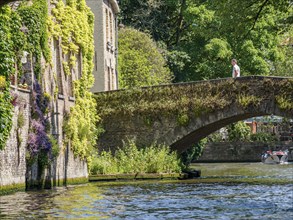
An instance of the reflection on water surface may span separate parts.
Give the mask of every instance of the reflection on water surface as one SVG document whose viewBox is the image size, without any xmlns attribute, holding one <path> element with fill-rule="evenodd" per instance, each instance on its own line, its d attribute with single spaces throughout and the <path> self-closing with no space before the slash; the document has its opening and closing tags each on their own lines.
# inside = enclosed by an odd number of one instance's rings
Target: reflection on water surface
<svg viewBox="0 0 293 220">
<path fill-rule="evenodd" d="M 194 164 L 196 168 L 202 170 L 203 178 L 185 181 L 166 181 L 115 183 L 92 183 L 84 185 L 39 192 L 22 192 L 0 197 L 0 219 L 45 219 L 103 219 L 107 218 L 114 219 L 289 219 L 293 219 L 293 164 L 279 166 L 243 163 L 244 164 L 228 163 L 224 164 Z"/>
</svg>

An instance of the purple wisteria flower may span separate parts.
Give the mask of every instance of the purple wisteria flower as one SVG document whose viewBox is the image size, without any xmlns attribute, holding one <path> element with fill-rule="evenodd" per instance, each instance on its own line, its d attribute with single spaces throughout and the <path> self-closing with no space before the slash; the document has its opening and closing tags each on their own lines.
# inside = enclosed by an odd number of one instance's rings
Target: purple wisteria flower
<svg viewBox="0 0 293 220">
<path fill-rule="evenodd" d="M 52 148 L 52 144 L 47 133 L 46 132 L 46 127 L 48 127 L 49 123 L 48 119 L 45 115 L 46 110 L 47 110 L 49 105 L 49 101 L 48 98 L 45 98 L 40 85 L 36 79 L 34 85 L 34 90 L 32 93 L 32 97 L 33 101 L 32 106 L 32 114 L 34 119 L 31 122 L 31 126 L 29 135 L 28 140 L 28 150 L 32 156 L 37 156 L 40 151 L 49 153 L 50 154 Z"/>
</svg>

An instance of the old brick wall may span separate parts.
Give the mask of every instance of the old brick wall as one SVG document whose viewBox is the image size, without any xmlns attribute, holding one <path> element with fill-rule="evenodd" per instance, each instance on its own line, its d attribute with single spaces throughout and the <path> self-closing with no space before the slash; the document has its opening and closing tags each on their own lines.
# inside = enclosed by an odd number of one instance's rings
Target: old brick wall
<svg viewBox="0 0 293 220">
<path fill-rule="evenodd" d="M 15 93 L 18 97 L 17 100 L 17 104 L 14 108 L 13 121 L 13 125 L 10 136 L 7 142 L 7 144 L 4 150 L 0 151 L 0 186 L 15 184 L 24 184 L 25 182 L 26 164 L 25 157 L 29 126 L 30 108 L 29 100 L 30 98 L 30 92 L 26 90 L 16 90 Z M 18 123 L 18 118 L 21 113 L 24 117 L 24 124 L 22 128 L 19 128 Z"/>
<path fill-rule="evenodd" d="M 17 184 L 25 184 L 27 180 L 33 187 L 38 180 L 38 167 L 35 163 L 27 173 L 25 156 L 28 137 L 30 114 L 30 91 L 20 89 L 15 91 L 18 97 L 17 100 L 17 104 L 14 109 L 13 116 L 13 125 L 10 136 L 7 142 L 6 148 L 0 152 L 0 187 L 5 186 L 9 186 Z M 59 114 L 58 117 L 60 125 L 60 137 L 59 142 L 60 152 L 58 157 L 52 164 L 50 168 L 46 169 L 44 175 L 43 174 L 44 179 L 49 178 L 49 181 L 52 182 L 52 186 L 61 186 L 67 183 L 69 179 L 86 179 L 88 176 L 87 165 L 86 161 L 74 156 L 74 154 L 69 145 L 63 147 L 62 138 L 62 134 L 63 114 Z M 24 117 L 24 126 L 19 129 L 18 122 L 18 118 L 21 113 Z M 58 104 L 63 112 L 64 106 L 64 99 L 59 99 Z M 73 101 L 69 102 L 69 107 L 75 104 Z"/>
<path fill-rule="evenodd" d="M 87 162 L 79 157 L 75 157 L 73 152 L 70 147 L 70 144 L 65 144 L 63 141 L 64 138 L 63 125 L 65 109 L 68 109 L 74 105 L 74 100 L 70 101 L 63 96 L 59 96 L 55 107 L 55 111 L 59 114 L 56 114 L 56 134 L 58 138 L 58 142 L 60 150 L 58 156 L 55 160 L 51 162 L 51 166 L 46 168 L 42 176 L 38 175 L 38 172 L 40 172 L 39 168 L 35 163 L 27 173 L 27 187 L 30 188 L 40 187 L 39 184 L 41 184 L 45 187 L 48 188 L 56 186 L 61 186 L 71 183 L 67 180 L 77 179 L 81 179 L 86 180 L 88 176 Z"/>
<path fill-rule="evenodd" d="M 266 144 L 262 143 L 240 142 L 228 143 L 230 142 L 221 142 L 217 143 L 212 143 L 206 146 L 204 150 L 202 155 L 196 162 L 261 162 L 261 154 L 269 149 L 274 150 L 283 150 L 293 148 L 293 143 L 289 143 L 285 144 L 286 143 L 276 145 L 273 147 L 271 147 Z M 289 156 L 289 160 L 293 160 L 292 152 Z"/>
<path fill-rule="evenodd" d="M 68 179 L 79 178 L 88 178 L 87 162 L 79 157 L 75 157 L 73 152 L 70 147 L 70 144 L 63 143 L 64 136 L 63 128 L 64 114 L 58 114 L 58 131 L 60 151 L 58 158 L 52 163 L 51 172 L 51 178 L 53 182 L 53 186 L 58 186 L 62 185 L 66 183 Z M 58 98 L 58 107 L 60 112 L 64 112 L 64 109 L 68 109 L 74 105 L 74 101 L 69 101 L 64 98 Z"/>
</svg>

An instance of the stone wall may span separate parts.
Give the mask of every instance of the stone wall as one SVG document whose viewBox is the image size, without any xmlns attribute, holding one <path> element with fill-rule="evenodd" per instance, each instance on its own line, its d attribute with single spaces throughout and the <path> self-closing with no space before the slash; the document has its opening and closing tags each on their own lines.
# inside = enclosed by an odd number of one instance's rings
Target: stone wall
<svg viewBox="0 0 293 220">
<path fill-rule="evenodd" d="M 49 188 L 56 186 L 61 186 L 75 182 L 87 182 L 88 175 L 87 162 L 84 160 L 74 156 L 74 154 L 70 147 L 70 144 L 64 144 L 63 141 L 64 137 L 63 126 L 64 115 L 65 109 L 68 109 L 74 105 L 74 101 L 69 101 L 63 96 L 59 96 L 59 97 L 55 106 L 55 112 L 57 112 L 55 119 L 56 129 L 55 133 L 58 137 L 58 142 L 60 150 L 59 155 L 43 173 L 40 173 L 42 169 L 35 164 L 27 170 L 26 179 L 26 188 L 40 188 L 42 187 Z"/>
<path fill-rule="evenodd" d="M 29 125 L 30 109 L 29 98 L 30 100 L 30 92 L 27 90 L 17 90 L 12 89 L 18 97 L 16 106 L 14 107 L 13 118 L 13 124 L 10 137 L 7 141 L 7 144 L 4 150 L 0 151 L 0 187 L 8 185 L 23 184 L 24 186 L 25 180 L 26 164 L 25 157 Z M 23 114 L 24 124 L 21 129 L 18 124 L 20 114 Z"/>
<path fill-rule="evenodd" d="M 293 149 L 293 143 L 284 143 L 276 145 L 276 147 L 270 147 L 266 144 L 262 143 L 240 142 L 233 143 L 225 142 L 221 142 L 217 143 L 212 143 L 206 146 L 201 157 L 194 162 L 260 162 L 262 153 L 268 150 L 278 150 Z M 293 155 L 292 152 L 289 156 L 289 161 L 293 160 Z"/>
<path fill-rule="evenodd" d="M 87 165 L 86 161 L 74 156 L 74 154 L 68 145 L 66 148 L 61 151 L 56 161 L 57 162 L 52 165 L 52 176 L 53 186 L 58 186 L 65 185 L 71 181 L 73 179 L 87 179 L 88 177 Z"/>
<path fill-rule="evenodd" d="M 150 146 L 155 140 L 157 144 L 165 144 L 180 153 L 186 150 L 203 138 L 216 131 L 232 123 L 259 116 L 272 115 L 291 118 L 293 114 L 293 110 L 280 105 L 280 101 L 277 97 L 282 97 L 286 94 L 293 94 L 293 89 L 291 78 L 251 76 L 246 76 L 233 79 L 222 79 L 165 85 L 146 87 L 135 90 L 122 90 L 100 93 L 96 93 L 95 97 L 97 101 L 97 109 L 101 120 L 101 124 L 105 131 L 100 136 L 98 142 L 99 147 L 114 149 L 123 146 L 123 141 L 127 141 L 127 139 L 134 139 L 138 146 Z M 292 104 L 288 98 L 288 106 Z M 246 104 L 246 99 L 250 100 Z"/>
<path fill-rule="evenodd" d="M 88 176 L 87 165 L 86 161 L 79 158 L 80 157 L 75 157 L 73 151 L 68 146 L 62 149 L 58 157 L 53 161 L 49 167 L 45 169 L 43 173 L 38 173 L 42 170 L 35 164 L 27 170 L 26 183 L 26 189 L 37 188 L 51 188 L 57 186 L 62 186 L 73 183 L 83 183 L 88 181 Z"/>
<path fill-rule="evenodd" d="M 10 138 L 4 151 L 0 151 L 0 190 L 9 185 L 22 184 L 26 184 L 27 189 L 36 184 L 39 186 L 46 182 L 51 186 L 62 185 L 68 183 L 73 179 L 83 179 L 83 181 L 87 181 L 88 174 L 86 161 L 75 157 L 68 143 L 66 146 L 63 142 L 64 138 L 64 133 L 62 129 L 64 115 L 70 113 L 70 107 L 74 106 L 73 81 L 79 79 L 82 74 L 82 53 L 76 54 L 76 68 L 70 68 L 70 74 L 65 74 L 64 68 L 64 62 L 69 62 L 69 54 L 62 53 L 61 38 L 49 40 L 52 60 L 49 66 L 43 56 L 40 61 L 42 76 L 38 81 L 42 88 L 42 92 L 48 97 L 50 97 L 49 112 L 46 116 L 50 122 L 51 135 L 55 137 L 58 142 L 60 150 L 59 155 L 44 172 L 42 168 L 38 167 L 37 163 L 33 164 L 26 164 L 25 156 L 30 122 L 30 113 L 34 111 L 31 107 L 30 90 L 21 90 L 19 86 L 19 82 L 15 82 L 16 88 L 12 88 L 19 94 L 20 103 L 14 108 L 13 125 Z M 38 59 L 32 54 L 27 53 L 22 60 L 22 66 L 17 67 L 23 71 L 20 82 L 25 81 L 31 89 L 32 83 L 35 79 L 34 65 Z M 25 124 L 21 129 L 17 124 L 20 111 L 25 115 Z M 52 10 L 56 6 L 55 2 L 47 0 L 49 16 Z M 27 6 L 32 6 L 35 2 L 29 2 Z M 18 71 L 16 71 L 15 79 L 17 80 Z M 18 5 L 14 6 L 16 10 Z"/>
<path fill-rule="evenodd" d="M 87 165 L 86 161 L 74 156 L 74 154 L 69 145 L 63 147 L 62 138 L 62 134 L 63 114 L 58 114 L 58 123 L 60 123 L 59 128 L 61 126 L 59 143 L 60 151 L 59 155 L 45 171 L 42 175 L 38 175 L 39 167 L 35 164 L 27 169 L 27 166 L 25 156 L 28 137 L 30 114 L 30 90 L 15 89 L 15 93 L 18 96 L 17 101 L 13 114 L 13 125 L 10 136 L 7 142 L 7 144 L 4 150 L 0 151 L 0 194 L 7 189 L 9 190 L 19 188 L 23 189 L 25 188 L 32 188 L 41 183 L 45 187 L 49 188 L 53 186 L 60 186 L 68 184 L 86 182 L 88 177 Z M 20 114 L 23 114 L 24 118 L 24 125 L 20 128 L 18 125 L 18 119 Z M 64 99 L 59 99 L 58 104 L 63 111 L 64 108 Z M 74 101 L 69 102 L 69 106 L 74 106 Z"/>
</svg>

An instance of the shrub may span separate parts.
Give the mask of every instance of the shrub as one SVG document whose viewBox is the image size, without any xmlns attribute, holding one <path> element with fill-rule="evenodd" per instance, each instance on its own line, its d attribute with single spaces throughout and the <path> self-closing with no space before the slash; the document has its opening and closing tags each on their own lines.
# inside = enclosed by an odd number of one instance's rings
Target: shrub
<svg viewBox="0 0 293 220">
<path fill-rule="evenodd" d="M 251 141 L 258 142 L 268 143 L 272 143 L 278 140 L 278 138 L 274 135 L 270 133 L 266 132 L 257 132 L 259 133 L 251 134 Z"/>
<path fill-rule="evenodd" d="M 114 154 L 110 152 L 103 151 L 92 158 L 91 166 L 90 171 L 91 174 L 110 174 L 133 173 L 166 173 L 181 172 L 181 162 L 178 158 L 176 152 L 171 152 L 169 147 L 163 145 L 159 145 L 153 144 L 151 146 L 143 148 L 137 148 L 136 144 L 132 141 L 127 142 L 129 143 L 124 144 L 123 148 L 116 150 Z"/>
<path fill-rule="evenodd" d="M 227 128 L 229 141 L 241 141 L 250 140 L 251 131 L 249 126 L 244 123 L 245 122 L 240 121 L 239 122 L 228 125 Z"/>
</svg>

